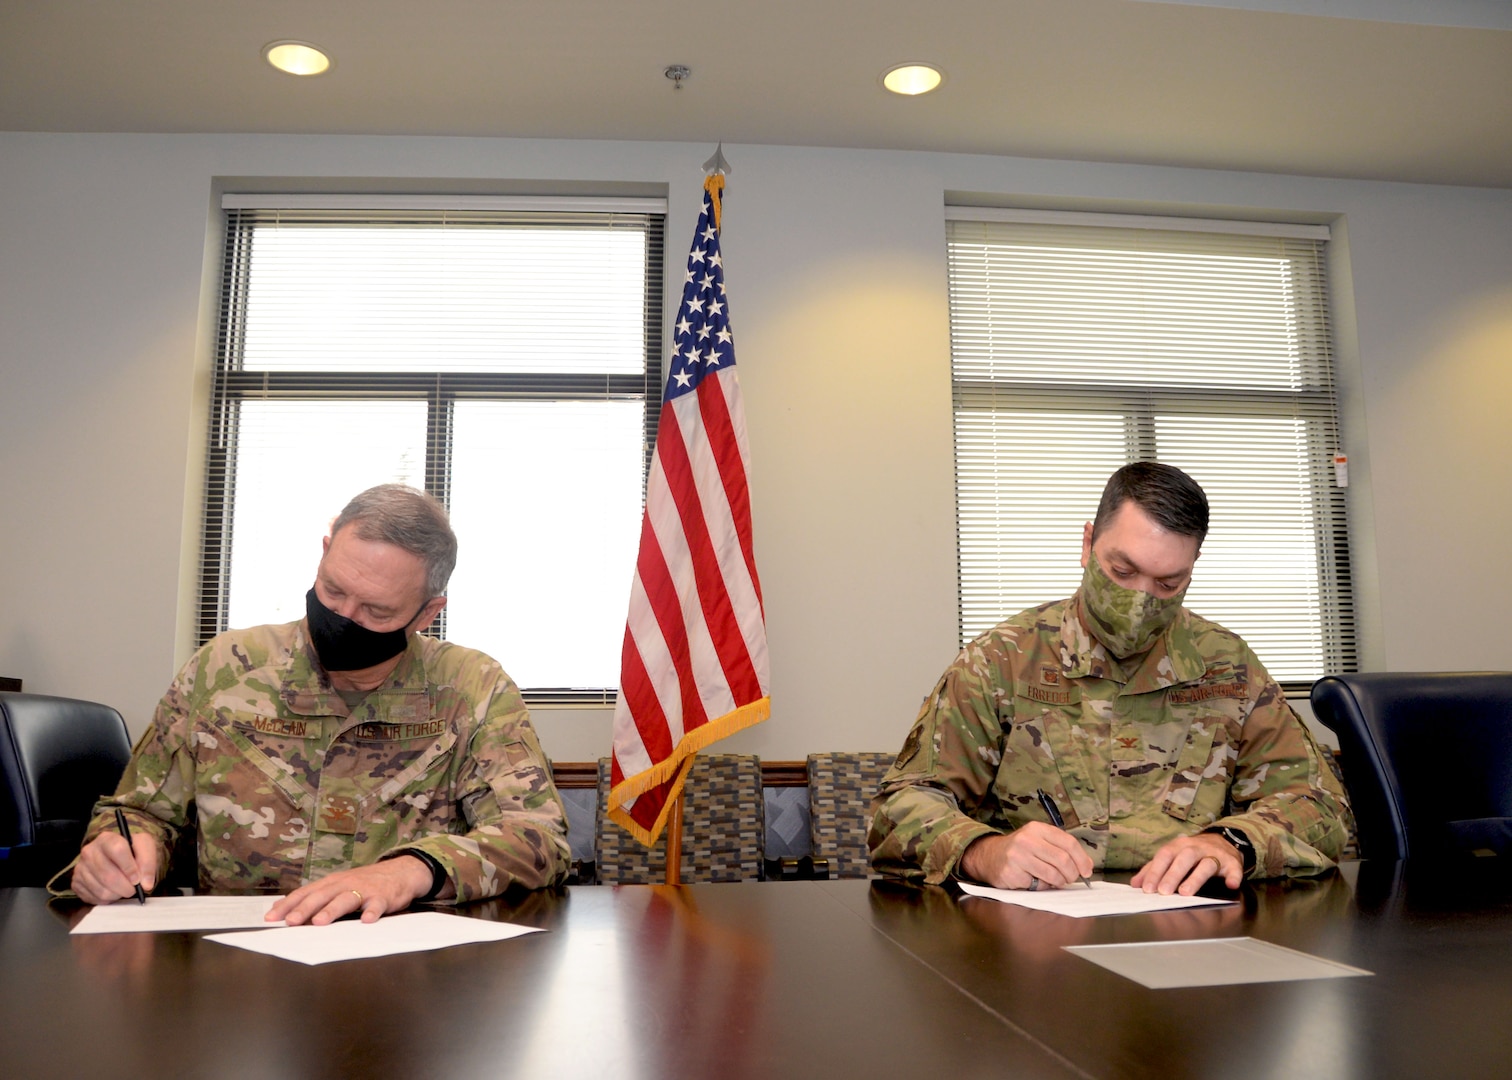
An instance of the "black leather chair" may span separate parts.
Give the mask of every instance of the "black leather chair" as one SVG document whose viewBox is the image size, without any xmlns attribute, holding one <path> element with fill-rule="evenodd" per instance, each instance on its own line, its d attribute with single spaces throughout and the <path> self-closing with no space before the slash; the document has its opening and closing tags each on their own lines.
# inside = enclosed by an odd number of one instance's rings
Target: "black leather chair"
<svg viewBox="0 0 1512 1080">
<path fill-rule="evenodd" d="M 13 886 L 43 884 L 76 855 L 96 799 L 115 790 L 132 750 L 125 723 L 116 709 L 92 702 L 26 693 L 0 692 L 0 883 Z"/>
<path fill-rule="evenodd" d="M 1314 684 L 1310 699 L 1317 719 L 1339 736 L 1341 764 L 1357 821 L 1361 857 L 1376 859 L 1402 859 L 1412 856 L 1494 852 L 1512 856 L 1512 673 L 1370 673 L 1325 677 Z"/>
</svg>

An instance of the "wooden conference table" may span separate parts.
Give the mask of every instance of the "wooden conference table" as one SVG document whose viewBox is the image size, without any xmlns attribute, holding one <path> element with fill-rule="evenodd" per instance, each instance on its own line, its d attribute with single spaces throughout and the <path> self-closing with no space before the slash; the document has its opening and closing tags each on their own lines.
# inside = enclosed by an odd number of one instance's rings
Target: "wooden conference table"
<svg viewBox="0 0 1512 1080">
<path fill-rule="evenodd" d="M 447 950 L 309 967 L 200 940 L 198 934 L 67 935 L 77 907 L 48 907 L 41 889 L 0 890 L 0 1073 L 7 1077 L 607 1077 L 1161 1077 L 1487 1077 L 1512 1075 L 1512 874 L 1474 864 L 1462 872 L 1404 873 L 1394 864 L 1353 864 L 1320 880 L 1246 885 L 1239 906 L 1078 920 L 895 883 L 855 881 L 576 888 L 473 905 L 461 915 L 545 927 L 550 933 Z M 1375 977 L 1149 991 L 1062 949 L 1062 945 L 1248 935 L 1371 970 Z"/>
</svg>

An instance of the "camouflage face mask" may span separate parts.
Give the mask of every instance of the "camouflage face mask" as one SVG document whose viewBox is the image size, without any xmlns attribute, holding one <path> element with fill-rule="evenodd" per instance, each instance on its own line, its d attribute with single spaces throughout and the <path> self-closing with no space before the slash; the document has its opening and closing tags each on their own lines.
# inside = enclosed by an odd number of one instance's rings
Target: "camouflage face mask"
<svg viewBox="0 0 1512 1080">
<path fill-rule="evenodd" d="M 1187 590 L 1165 599 L 1118 585 L 1102 569 L 1094 552 L 1088 559 L 1081 590 L 1083 611 L 1093 633 L 1113 657 L 1121 659 L 1144 652 L 1175 620 Z"/>
</svg>

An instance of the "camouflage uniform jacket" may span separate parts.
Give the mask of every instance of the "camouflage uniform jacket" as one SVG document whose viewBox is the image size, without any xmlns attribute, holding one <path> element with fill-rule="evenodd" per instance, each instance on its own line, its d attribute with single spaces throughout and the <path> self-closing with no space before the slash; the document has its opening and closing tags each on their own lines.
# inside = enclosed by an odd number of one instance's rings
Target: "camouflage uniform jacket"
<svg viewBox="0 0 1512 1080">
<path fill-rule="evenodd" d="M 197 814 L 200 890 L 211 892 L 285 892 L 339 870 L 370 864 L 391 850 L 420 849 L 443 865 L 461 902 L 496 895 L 514 882 L 531 889 L 561 881 L 569 865 L 565 813 L 520 694 L 498 663 L 479 652 L 414 634 L 392 675 L 351 712 L 316 662 L 303 621 L 224 633 L 202 647 L 180 672 L 137 744 L 115 795 L 98 803 L 85 842 L 113 824 L 114 808 L 124 807 L 132 827 L 158 839 L 162 877 L 177 834 Z"/>
<path fill-rule="evenodd" d="M 1140 868 L 1167 841 L 1217 825 L 1235 827 L 1251 838 L 1257 857 L 1252 877 L 1318 872 L 1333 865 L 1345 843 L 1350 813 L 1345 794 L 1282 692 L 1240 638 L 1185 609 L 1145 654 L 1120 663 L 1086 630 L 1078 595 L 1021 613 L 968 644 L 931 692 L 873 804 L 869 843 L 875 870 L 938 884 L 954 873 L 964 849 L 979 837 L 1048 818 L 1035 797 L 1041 788 L 1057 803 L 1067 829 L 1080 840 L 1100 870 Z"/>
</svg>

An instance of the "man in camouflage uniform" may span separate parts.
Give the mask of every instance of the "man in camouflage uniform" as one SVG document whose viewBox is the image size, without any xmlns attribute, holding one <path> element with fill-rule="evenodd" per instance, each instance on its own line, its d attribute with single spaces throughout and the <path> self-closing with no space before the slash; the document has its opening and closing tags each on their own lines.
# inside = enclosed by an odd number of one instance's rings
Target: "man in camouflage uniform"
<svg viewBox="0 0 1512 1080">
<path fill-rule="evenodd" d="M 115 795 L 100 802 L 70 877 L 74 893 L 89 903 L 108 903 L 160 880 L 178 834 L 197 817 L 200 891 L 286 893 L 268 918 L 322 924 L 360 909 L 366 922 L 421 900 L 460 902 L 496 895 L 514 883 L 531 889 L 561 881 L 569 864 L 565 814 L 520 694 L 499 665 L 484 654 L 419 635 L 441 611 L 457 545 L 443 509 L 429 495 L 401 485 L 383 485 L 357 496 L 334 521 L 302 621 L 223 633 L 201 648 L 178 674 L 136 747 Z M 116 826 L 115 809 L 124 811 L 133 839 L 129 848 Z"/>
<path fill-rule="evenodd" d="M 1121 469 L 1108 481 L 1095 521 L 1083 527 L 1083 586 L 1069 599 L 1022 612 L 967 645 L 934 688 L 872 804 L 871 857 L 877 871 L 939 883 L 952 876 L 1003 888 L 1062 887 L 1100 870 L 1138 870 L 1131 883 L 1147 892 L 1192 894 L 1214 874 L 1236 889 L 1243 879 L 1318 872 L 1333 866 L 1346 840 L 1350 813 L 1345 794 L 1279 687 L 1240 638 L 1180 606 L 1208 526 L 1207 498 L 1191 478 L 1172 467 L 1142 461 Z M 1065 828 L 1051 824 L 1054 809 Z"/>
</svg>

